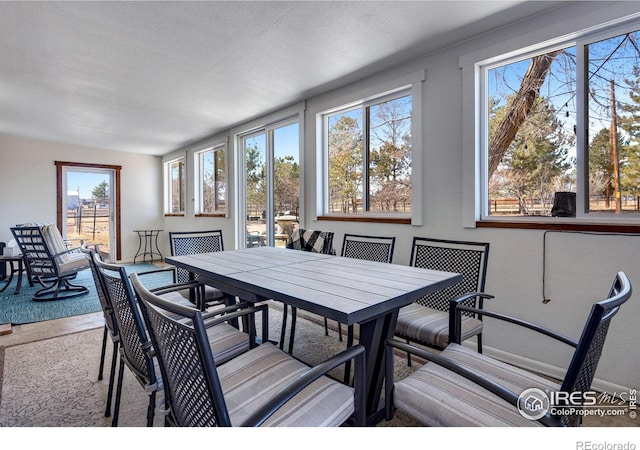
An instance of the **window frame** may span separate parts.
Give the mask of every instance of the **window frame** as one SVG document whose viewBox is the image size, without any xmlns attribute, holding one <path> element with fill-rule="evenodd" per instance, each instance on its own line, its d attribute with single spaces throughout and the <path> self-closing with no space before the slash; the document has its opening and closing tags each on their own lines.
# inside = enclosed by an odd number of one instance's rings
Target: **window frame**
<svg viewBox="0 0 640 450">
<path fill-rule="evenodd" d="M 228 178 L 229 170 L 227 146 L 223 143 L 214 145 L 210 145 L 199 150 L 195 150 L 193 155 L 194 159 L 194 181 L 195 217 L 227 217 L 229 206 L 229 189 Z M 204 153 L 213 152 L 214 162 L 214 173 L 216 166 L 216 152 L 222 152 L 224 159 L 224 171 L 225 203 L 224 208 L 217 208 L 211 211 L 205 211 L 204 206 L 204 194 L 203 190 L 204 186 L 204 168 L 203 159 Z M 217 186 L 215 189 L 217 195 Z M 214 184 L 215 182 L 215 174 L 214 176 Z"/>
<path fill-rule="evenodd" d="M 588 69 L 585 65 L 586 46 L 591 43 L 610 38 L 629 32 L 640 30 L 639 14 L 635 14 L 596 26 L 585 28 L 572 34 L 539 41 L 539 43 L 499 52 L 494 49 L 486 49 L 474 55 L 465 55 L 459 58 L 459 65 L 463 72 L 463 142 L 464 149 L 473 148 L 473 152 L 463 151 L 463 225 L 467 228 L 481 227 L 607 231 L 613 229 L 624 232 L 638 232 L 640 228 L 640 214 L 626 214 L 622 217 L 614 214 L 589 214 L 586 207 L 588 199 L 588 148 L 585 74 Z M 576 47 L 576 185 L 576 217 L 491 216 L 487 214 L 488 202 L 488 110 L 487 71 L 497 66 L 554 50 L 572 46 Z M 495 52 L 492 57 L 488 52 Z"/>
<path fill-rule="evenodd" d="M 423 96 L 422 91 L 426 73 L 422 70 L 394 83 L 386 88 L 381 87 L 368 89 L 359 96 L 355 93 L 351 101 L 343 101 L 337 106 L 328 107 L 321 110 L 316 114 L 316 140 L 318 151 L 317 158 L 317 220 L 394 223 L 422 225 L 423 210 L 422 205 L 422 168 L 423 164 L 422 127 L 423 118 L 422 109 Z M 356 109 L 363 109 L 363 121 L 367 108 L 395 99 L 411 95 L 412 106 L 411 125 L 412 146 L 411 151 L 411 174 L 410 178 L 412 189 L 411 212 L 398 212 L 364 211 L 358 214 L 348 213 L 329 213 L 329 172 L 328 137 L 328 118 L 338 113 Z M 366 146 L 368 139 L 365 123 L 363 123 L 363 141 Z M 363 191 L 363 200 L 368 194 Z M 368 173 L 367 167 L 362 168 Z"/>
<path fill-rule="evenodd" d="M 235 192 L 233 211 L 235 215 L 235 248 L 245 248 L 247 244 L 246 190 L 245 177 L 246 171 L 245 148 L 244 143 L 246 139 L 265 133 L 265 139 L 269 139 L 269 134 L 280 128 L 288 126 L 294 123 L 298 123 L 298 163 L 300 167 L 304 167 L 304 138 L 305 122 L 304 113 L 306 106 L 306 102 L 301 102 L 231 130 L 229 133 L 232 137 L 233 153 L 233 165 L 234 171 L 233 188 Z M 298 217 L 300 223 L 304 223 L 304 171 L 300 168 L 300 178 L 298 186 L 300 201 Z M 267 215 L 267 227 L 272 230 L 274 218 Z M 271 171 L 273 165 L 273 160 L 267 176 L 268 184 L 273 178 Z M 271 238 L 266 245 L 276 245 Z M 267 203 L 273 201 L 267 193 Z M 270 151 L 268 151 L 265 158 L 269 158 Z M 271 204 L 267 209 L 272 209 Z"/>
<path fill-rule="evenodd" d="M 173 158 L 164 162 L 164 175 L 165 181 L 164 185 L 165 189 L 165 216 L 185 216 L 187 207 L 186 202 L 186 181 L 187 177 L 186 170 L 186 159 L 184 155 L 179 157 Z M 174 200 L 173 191 L 172 166 L 177 163 L 181 165 L 181 173 L 179 189 L 179 194 L 180 198 L 179 202 L 181 206 L 180 211 L 173 211 L 172 208 L 173 198 Z"/>
</svg>

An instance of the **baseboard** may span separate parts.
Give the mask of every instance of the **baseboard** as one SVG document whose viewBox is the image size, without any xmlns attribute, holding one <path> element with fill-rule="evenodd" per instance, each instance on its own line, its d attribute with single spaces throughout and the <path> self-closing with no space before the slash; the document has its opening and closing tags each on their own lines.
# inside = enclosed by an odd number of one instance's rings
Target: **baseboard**
<svg viewBox="0 0 640 450">
<path fill-rule="evenodd" d="M 536 373 L 559 380 L 563 379 L 566 372 L 566 368 L 562 368 L 539 361 L 528 358 L 488 346 L 483 345 L 483 353 L 502 361 Z M 632 388 L 597 378 L 593 378 L 592 389 L 601 392 L 605 392 L 611 394 L 619 394 L 623 392 L 628 392 Z M 471 343 L 465 343 L 465 346 L 477 349 L 475 342 Z"/>
</svg>

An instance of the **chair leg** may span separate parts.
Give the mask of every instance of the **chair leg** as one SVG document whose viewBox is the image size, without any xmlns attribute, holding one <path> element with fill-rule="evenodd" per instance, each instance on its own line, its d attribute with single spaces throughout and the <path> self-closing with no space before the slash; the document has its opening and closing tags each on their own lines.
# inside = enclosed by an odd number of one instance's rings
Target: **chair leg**
<svg viewBox="0 0 640 450">
<path fill-rule="evenodd" d="M 114 412 L 112 420 L 112 427 L 118 427 L 118 421 L 122 388 L 123 377 L 125 365 L 122 357 L 120 360 L 118 376 L 118 383 L 116 391 L 116 396 L 114 408 Z"/>
<path fill-rule="evenodd" d="M 325 336 L 329 336 L 328 327 L 328 320 L 325 316 L 324 320 L 325 334 Z"/>
<path fill-rule="evenodd" d="M 342 323 L 338 322 L 339 339 L 340 343 L 341 342 L 343 341 L 342 332 L 341 324 Z"/>
<path fill-rule="evenodd" d="M 292 306 L 291 309 L 292 312 L 291 317 L 291 329 L 289 339 L 289 354 L 293 354 L 293 349 L 295 332 L 296 322 L 297 312 L 297 308 Z"/>
<path fill-rule="evenodd" d="M 147 427 L 153 427 L 155 408 L 156 391 L 153 391 L 149 396 L 149 402 L 147 414 Z"/>
<path fill-rule="evenodd" d="M 32 300 L 37 302 L 44 301 L 50 301 L 64 299 L 86 294 L 90 291 L 88 288 L 84 286 L 75 285 L 69 282 L 69 277 L 64 277 L 53 280 L 54 281 L 49 280 L 49 285 L 44 279 L 39 279 L 39 282 L 45 287 L 35 293 Z"/>
<path fill-rule="evenodd" d="M 478 353 L 482 354 L 482 335 L 481 333 L 477 335 Z"/>
<path fill-rule="evenodd" d="M 412 367 L 411 356 L 411 355 L 408 351 L 407 354 L 407 365 L 408 367 Z M 410 343 L 409 339 L 406 339 L 406 343 L 409 344 L 411 344 Z"/>
<path fill-rule="evenodd" d="M 109 417 L 111 414 L 111 406 L 113 394 L 113 390 L 115 379 L 115 375 L 119 345 L 116 340 L 113 344 L 113 351 L 111 364 L 110 375 L 108 390 L 107 403 L 105 413 L 105 417 Z"/>
<path fill-rule="evenodd" d="M 106 348 L 109 330 L 105 324 L 104 329 L 102 342 L 101 355 L 99 367 L 98 379 L 99 381 L 103 379 L 103 373 L 105 358 Z"/>
<path fill-rule="evenodd" d="M 288 312 L 288 305 L 283 303 L 283 311 L 282 322 L 280 340 L 280 350 L 284 350 L 284 344 L 286 332 L 286 327 Z"/>
<path fill-rule="evenodd" d="M 350 386 L 351 376 L 351 359 L 345 363 L 344 376 L 344 383 Z M 349 325 L 347 331 L 347 345 L 346 343 L 347 348 L 353 346 L 354 340 L 354 330 L 353 325 Z"/>
</svg>

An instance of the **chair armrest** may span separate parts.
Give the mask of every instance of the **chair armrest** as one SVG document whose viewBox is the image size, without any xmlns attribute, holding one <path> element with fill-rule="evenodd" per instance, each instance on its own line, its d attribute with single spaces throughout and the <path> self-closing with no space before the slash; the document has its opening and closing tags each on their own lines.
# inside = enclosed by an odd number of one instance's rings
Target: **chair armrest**
<svg viewBox="0 0 640 450">
<path fill-rule="evenodd" d="M 53 258 L 58 258 L 64 255 L 69 254 L 81 253 L 85 254 L 85 252 L 82 252 L 82 248 L 80 247 L 74 247 L 76 248 L 71 248 L 61 252 L 52 255 Z"/>
<path fill-rule="evenodd" d="M 253 346 L 256 340 L 255 319 L 255 313 L 262 312 L 262 323 L 261 336 L 262 342 L 267 342 L 269 338 L 268 313 L 268 307 L 266 304 L 256 305 L 246 302 L 243 302 L 227 306 L 213 311 L 201 314 L 206 328 L 208 328 L 230 320 L 248 316 L 252 319 L 248 322 L 249 328 L 248 332 L 251 346 Z"/>
<path fill-rule="evenodd" d="M 317 379 L 325 375 L 330 371 L 354 358 L 355 375 L 354 382 L 355 408 L 356 425 L 361 426 L 365 421 L 365 399 L 364 395 L 365 383 L 365 354 L 363 345 L 356 345 L 342 352 L 307 370 L 294 380 L 275 394 L 269 401 L 264 404 L 248 417 L 240 426 L 249 427 L 256 427 L 261 425 L 272 415 L 292 398 Z"/>
<path fill-rule="evenodd" d="M 460 343 L 462 339 L 461 338 L 462 329 L 461 328 L 461 314 L 455 313 L 459 310 L 463 303 L 470 299 L 476 298 L 476 303 L 479 307 L 478 310 L 482 310 L 484 299 L 491 299 L 495 297 L 493 295 L 480 292 L 469 292 L 449 301 L 449 342 L 453 342 Z M 477 312 L 478 319 L 482 320 L 482 314 Z"/>
<path fill-rule="evenodd" d="M 449 341 L 460 344 L 461 342 L 461 315 L 462 311 L 472 312 L 481 316 L 485 316 L 515 324 L 547 336 L 564 343 L 573 347 L 577 347 L 577 341 L 554 331 L 524 320 L 503 314 L 478 308 L 474 308 L 462 305 L 460 301 L 464 301 L 465 297 L 479 294 L 466 294 L 450 302 L 449 330 L 450 332 Z"/>
<path fill-rule="evenodd" d="M 441 366 L 465 378 L 499 397 L 517 409 L 518 405 L 519 395 L 490 379 L 480 375 L 468 369 L 456 361 L 430 351 L 390 338 L 387 341 L 387 352 L 393 352 L 392 347 L 408 353 L 414 354 L 430 362 Z M 559 419 L 547 412 L 544 416 L 537 420 L 546 426 L 564 426 Z M 387 375 L 391 372 L 387 370 Z M 393 372 L 390 376 L 393 377 Z"/>
</svg>

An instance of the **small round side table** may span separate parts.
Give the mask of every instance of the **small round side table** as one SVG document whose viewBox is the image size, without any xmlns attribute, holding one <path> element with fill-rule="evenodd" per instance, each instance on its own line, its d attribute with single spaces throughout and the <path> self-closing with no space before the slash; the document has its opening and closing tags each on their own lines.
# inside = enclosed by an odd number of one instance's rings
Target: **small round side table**
<svg viewBox="0 0 640 450">
<path fill-rule="evenodd" d="M 137 233 L 139 238 L 139 247 L 134 258 L 134 265 L 138 257 L 142 257 L 144 263 L 146 260 L 147 254 L 150 258 L 150 262 L 154 262 L 154 256 L 157 255 L 161 261 L 163 258 L 158 246 L 158 235 L 162 230 L 155 229 L 157 230 L 132 230 Z"/>
</svg>

